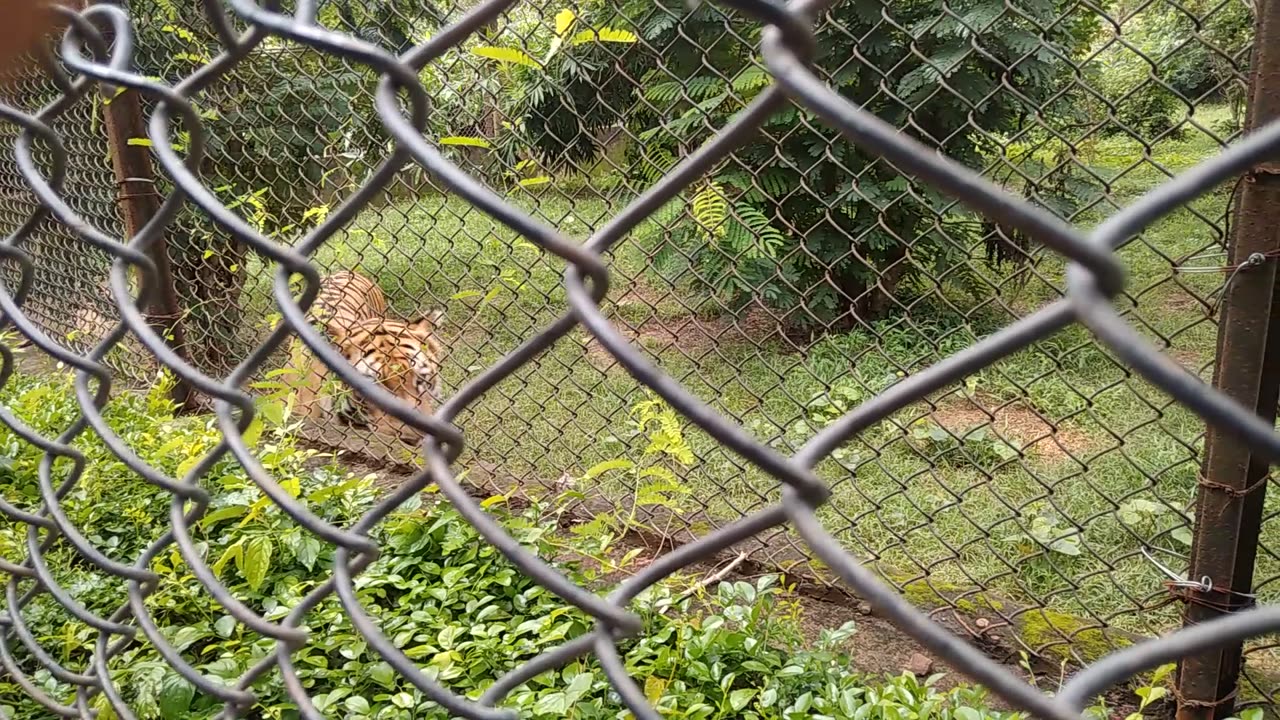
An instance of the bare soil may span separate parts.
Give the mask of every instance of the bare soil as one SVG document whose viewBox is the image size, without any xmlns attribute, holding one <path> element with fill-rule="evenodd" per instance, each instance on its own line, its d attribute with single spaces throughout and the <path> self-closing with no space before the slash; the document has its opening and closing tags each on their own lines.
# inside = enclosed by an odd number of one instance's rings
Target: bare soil
<svg viewBox="0 0 1280 720">
<path fill-rule="evenodd" d="M 988 401 L 950 396 L 939 403 L 938 408 L 928 412 L 928 417 L 942 427 L 958 437 L 980 426 L 988 425 L 1002 438 L 1024 451 L 1034 453 L 1051 460 L 1063 459 L 1070 455 L 1077 456 L 1089 449 L 1093 440 L 1082 431 L 1056 426 L 1033 409 L 1020 402 L 1002 403 L 993 399 Z"/>
</svg>

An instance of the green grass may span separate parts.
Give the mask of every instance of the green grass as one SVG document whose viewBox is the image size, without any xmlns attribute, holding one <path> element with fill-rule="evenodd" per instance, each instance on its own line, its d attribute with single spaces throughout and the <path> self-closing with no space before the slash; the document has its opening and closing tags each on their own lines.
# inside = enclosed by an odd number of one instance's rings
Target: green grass
<svg viewBox="0 0 1280 720">
<path fill-rule="evenodd" d="M 991 439 L 944 443 L 912 433 L 918 407 L 867 430 L 818 469 L 835 493 L 821 514 L 826 526 L 861 557 L 875 557 L 908 576 L 965 586 L 981 585 L 1023 604 L 1043 603 L 1063 612 L 1141 633 L 1154 633 L 1177 622 L 1177 605 L 1147 612 L 1165 599 L 1164 574 L 1138 550 L 1149 544 L 1163 563 L 1181 570 L 1187 550 L 1181 517 L 1193 496 L 1203 427 L 1198 420 L 1111 359 L 1081 328 L 1073 328 L 978 373 L 966 383 L 937 394 L 949 408 L 968 395 L 987 408 L 1010 406 L 996 421 L 1041 416 L 1062 430 L 1071 454 L 1045 451 L 1051 440 L 1026 450 L 1022 459 L 971 461 L 964 453 L 990 455 Z M 783 452 L 791 453 L 831 418 L 899 378 L 933 364 L 995 330 L 1019 316 L 1060 296 L 1065 281 L 1062 261 L 1043 255 L 1024 286 L 980 307 L 951 287 L 922 287 L 911 312 L 879 321 L 872 328 L 824 338 L 799 353 L 780 338 L 762 339 L 751 330 L 733 331 L 733 318 L 699 319 L 686 312 L 706 299 L 647 270 L 658 227 L 650 222 L 625 239 L 612 254 L 613 302 L 632 290 L 643 291 L 605 309 L 618 325 L 676 326 L 677 344 L 656 343 L 652 331 L 639 336 L 651 359 L 692 393 Z M 458 198 L 424 197 L 371 210 L 323 249 L 318 261 L 328 268 L 358 267 L 378 278 L 397 311 L 406 315 L 433 306 L 446 308 L 447 381 L 454 390 L 565 311 L 561 260 L 546 256 Z M 478 399 L 459 420 L 471 443 L 461 462 L 485 461 L 529 485 L 580 476 L 596 463 L 639 453 L 641 439 L 628 435 L 627 411 L 645 397 L 639 384 L 576 330 Z M 1174 273 L 1181 259 L 1218 246 L 1229 188 L 1222 188 L 1159 221 L 1119 254 L 1129 274 L 1126 296 L 1117 304 L 1142 333 L 1192 369 L 1211 363 L 1217 326 L 1207 310 L 1224 274 Z M 1088 228 L 1168 177 L 1217 151 L 1216 140 L 1191 127 L 1183 137 L 1151 148 L 1113 137 L 1083 145 L 1079 157 L 1099 178 L 1099 203 L 1073 220 Z M 687 429 L 698 462 L 680 471 L 685 509 L 722 522 L 778 499 L 778 482 L 747 465 L 701 431 Z M 580 242 L 622 207 L 582 194 L 577 200 L 557 196 L 553 190 L 516 199 L 523 209 Z M 635 491 L 607 474 L 581 484 L 620 501 Z M 1036 517 L 1042 533 L 1060 551 L 1046 551 L 1027 536 Z M 1280 563 L 1263 552 L 1257 576 L 1280 575 Z M 1280 521 L 1264 526 L 1264 543 L 1280 548 Z M 1222 120 L 1225 111 L 1210 108 L 1196 117 L 1208 127 Z M 1280 494 L 1270 494 L 1268 517 L 1280 512 Z M 246 292 L 264 299 L 265 286 L 258 282 Z M 718 339 L 701 334 L 700 327 L 726 332 Z M 1266 599 L 1280 599 L 1280 589 L 1270 583 Z M 1191 264 L 1221 264 L 1225 258 L 1211 257 Z"/>
</svg>

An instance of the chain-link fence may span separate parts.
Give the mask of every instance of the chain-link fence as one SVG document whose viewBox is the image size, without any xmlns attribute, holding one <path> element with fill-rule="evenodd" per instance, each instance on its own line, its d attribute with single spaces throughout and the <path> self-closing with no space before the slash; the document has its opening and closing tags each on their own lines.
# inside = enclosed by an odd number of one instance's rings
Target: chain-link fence
<svg viewBox="0 0 1280 720">
<path fill-rule="evenodd" d="M 1273 127 L 1224 153 L 1262 103 L 1245 103 L 1259 8 L 1241 1 L 1088 4 L 1054 0 L 952 0 L 697 4 L 671 2 L 434 4 L 348 0 L 290 5 L 138 0 L 81 12 L 60 51 L 71 78 L 28 72 L 10 82 L 0 173 L 9 262 L 3 308 L 23 336 L 78 371 L 81 409 L 50 433 L 16 410 L 3 416 L 14 446 L 45 451 L 27 507 L 6 497 L 9 591 L 0 658 L 13 681 L 62 716 L 127 706 L 108 678 L 128 636 L 158 646 L 168 667 L 236 715 L 252 705 L 251 685 L 275 666 L 304 717 L 315 713 L 290 657 L 312 642 L 300 628 L 309 610 L 335 592 L 360 635 L 394 671 L 455 714 L 475 718 L 536 672 L 594 649 L 624 703 L 640 718 L 654 711 L 620 674 L 614 636 L 638 631 L 625 601 L 686 563 L 721 555 L 734 566 L 854 591 L 944 660 L 1040 717 L 1065 717 L 1112 681 L 1210 645 L 1205 630 L 1122 650 L 1180 625 L 1185 607 L 1219 611 L 1276 600 L 1280 522 L 1264 468 L 1255 486 L 1226 486 L 1205 458 L 1205 416 L 1264 456 L 1278 444 L 1266 427 L 1153 359 L 1151 346 L 1205 381 L 1215 369 L 1219 317 L 1266 316 L 1234 290 L 1265 285 L 1275 251 L 1229 249 L 1249 167 L 1276 153 Z M 360 610 L 355 589 L 376 548 L 368 533 L 430 480 L 525 573 L 599 621 L 599 629 L 498 682 L 479 706 L 448 695 Z M 289 346 L 273 327 L 298 332 L 347 387 L 324 391 L 387 410 L 433 436 L 420 451 L 337 413 L 301 429 L 318 446 L 342 449 L 349 465 L 405 474 L 401 484 L 354 525 L 332 525 L 303 506 L 248 412 L 293 423 L 292 393 L 280 379 Z M 317 278 L 345 269 L 373 278 L 399 319 L 442 309 L 444 402 L 428 420 L 344 363 L 302 319 Z M 197 533 L 210 500 L 199 480 L 227 461 L 241 464 L 255 488 L 314 539 L 334 545 L 333 578 L 287 606 L 240 599 L 221 582 Z M 463 488 L 560 504 L 571 533 L 675 546 L 606 601 L 585 594 L 519 550 Z M 165 531 L 123 550 L 58 509 L 85 469 L 54 470 L 78 435 L 101 437 L 109 456 L 166 492 Z M 264 642 L 253 666 L 213 684 L 177 640 L 146 620 L 158 595 L 153 564 L 168 558 Z M 153 387 L 163 365 L 216 411 L 206 430 L 228 440 L 182 464 L 159 432 L 124 434 L 87 382 L 113 367 L 119 386 Z M 1001 653 L 1090 666 L 1050 701 L 942 631 L 942 623 Z M 1260 636 L 1246 647 L 1242 686 L 1182 700 L 1190 708 L 1270 701 L 1280 675 L 1280 654 Z M 153 247 L 166 246 L 172 270 L 147 278 L 177 295 L 177 314 L 128 312 L 123 340 L 111 334 Z M 84 633 L 36 638 L 19 609 L 46 590 Z M 1216 626 L 1217 643 L 1276 628 L 1274 610 L 1256 610 Z M 98 569 L 68 588 L 42 556 L 68 547 Z M 1203 517 L 1233 537 L 1233 572 L 1213 570 Z M 166 202 L 134 222 L 119 211 L 142 187 Z M 129 585 L 116 616 L 88 597 L 110 581 Z M 130 128 L 111 110 L 139 100 L 148 125 Z M 162 356 L 161 336 L 181 334 L 179 355 Z M 1264 369 L 1254 369 L 1259 398 L 1276 392 Z"/>
</svg>

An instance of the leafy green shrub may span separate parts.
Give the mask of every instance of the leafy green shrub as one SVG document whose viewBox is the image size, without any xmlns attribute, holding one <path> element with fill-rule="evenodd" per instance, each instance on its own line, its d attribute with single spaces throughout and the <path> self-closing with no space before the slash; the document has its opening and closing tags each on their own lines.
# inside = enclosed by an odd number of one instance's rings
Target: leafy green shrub
<svg viewBox="0 0 1280 720">
<path fill-rule="evenodd" d="M 522 16 L 526 22 L 509 27 L 502 45 L 482 44 L 469 49 L 471 54 L 485 60 L 487 66 L 496 70 L 502 90 L 497 108 L 505 119 L 495 137 L 447 137 L 444 143 L 491 149 L 493 155 L 489 170 L 507 170 L 522 187 L 534 187 L 552 181 L 546 173 L 593 158 L 599 150 L 596 134 L 618 123 L 635 84 L 627 74 L 616 72 L 613 62 L 618 52 L 610 46 L 625 46 L 637 42 L 637 36 L 626 30 L 594 24 L 566 7 L 554 14 L 554 27 L 548 27 L 540 14 Z"/>
<path fill-rule="evenodd" d="M 1141 498 L 1133 498 L 1121 504 L 1116 513 L 1120 521 L 1133 532 L 1141 533 L 1146 538 L 1157 538 L 1166 537 L 1174 541 L 1174 548 L 1185 549 L 1192 545 L 1192 532 L 1185 519 L 1175 510 L 1165 503 Z"/>
<path fill-rule="evenodd" d="M 604 554 L 616 538 L 634 529 L 652 529 L 640 520 L 640 514 L 662 508 L 679 513 L 690 490 L 679 474 L 696 465 L 698 460 L 685 437 L 680 418 L 669 405 L 652 393 L 648 393 L 646 399 L 634 404 L 629 414 L 631 421 L 620 435 L 608 438 L 607 444 L 622 444 L 629 450 L 595 464 L 574 481 L 577 488 L 592 487 L 597 490 L 605 483 L 620 486 L 628 495 L 624 503 L 630 510 L 625 514 L 596 514 L 591 521 L 574 525 L 571 530 L 580 542 L 579 551 L 586 551 L 589 546 L 596 554 Z M 587 493 L 578 488 L 562 491 L 555 500 L 560 511 L 568 510 L 573 504 L 586 499 Z"/>
<path fill-rule="evenodd" d="M 819 714 L 844 720 L 932 717 L 961 720 L 1016 717 L 988 709 L 983 691 L 965 688 L 941 692 L 935 678 L 869 678 L 852 671 L 840 644 L 854 631 L 852 625 L 824 632 L 814 647 L 806 648 L 799 630 L 800 604 L 770 577 L 754 582 L 723 582 L 711 596 L 661 585 L 649 589 L 632 605 L 645 621 L 645 632 L 621 643 L 625 666 L 659 709 L 690 718 L 797 719 Z M 388 637 L 433 678 L 474 698 L 497 677 L 536 655 L 591 630 L 594 623 L 511 566 L 448 505 L 418 496 L 379 525 L 372 535 L 384 552 L 355 582 L 358 599 Z M 331 573 L 334 549 L 294 525 L 232 461 L 223 461 L 200 482 L 214 497 L 208 512 L 192 529 L 197 548 L 237 598 L 276 622 Z M 388 720 L 446 717 L 369 649 L 338 602 L 330 598 L 305 617 L 312 641 L 292 656 L 302 685 L 328 716 Z M 159 631 L 202 673 L 216 681 L 231 682 L 276 648 L 274 642 L 246 630 L 213 601 L 172 548 L 150 564 L 161 580 L 146 604 Z M 137 479 L 98 442 L 84 441 L 85 475 L 67 498 L 67 513 L 95 544 L 120 561 L 131 560 L 167 527 L 170 495 Z M 286 403 L 270 397 L 246 440 L 287 491 L 326 521 L 345 527 L 374 506 L 373 477 L 357 477 L 292 442 Z M 208 417 L 174 417 L 164 381 L 147 395 L 123 395 L 106 409 L 108 421 L 145 461 L 182 476 L 219 438 L 216 422 Z M 149 643 L 139 641 L 109 661 L 116 686 L 139 718 L 191 719 L 216 717 L 222 707 L 175 675 Z M 534 679 L 511 694 L 506 705 L 531 718 L 618 718 L 624 711 L 595 660 L 586 659 Z M 0 393 L 0 402 L 44 435 L 56 434 L 78 416 L 67 377 L 15 377 Z M 22 613 L 37 641 L 73 669 L 87 664 L 96 634 L 41 594 Z M 59 545 L 47 555 L 53 574 L 92 611 L 106 614 L 125 599 L 120 581 L 103 577 Z M 0 446 L 7 459 L 0 474 L 0 495 L 26 508 L 39 503 L 34 473 L 40 454 L 7 431 L 0 431 Z M 548 556 L 560 548 L 550 540 L 553 527 L 535 507 L 517 515 L 492 504 L 491 510 L 519 541 Z M 252 688 L 261 700 L 251 716 L 291 720 L 299 716 L 277 673 L 269 673 Z M 24 720 L 48 715 L 7 678 L 0 678 L 0 712 Z M 42 690 L 64 700 L 71 693 L 18 646 L 17 661 Z M 0 550 L 7 558 L 22 558 L 24 527 L 0 526 Z M 660 435 L 666 430 L 660 406 L 639 412 L 641 424 Z M 569 562 L 560 568 L 579 584 L 594 581 L 593 572 Z M 100 695 L 91 702 L 104 720 L 117 717 Z M 679 455 L 677 437 L 664 446 Z"/>
<path fill-rule="evenodd" d="M 712 288 L 728 306 L 758 299 L 794 312 L 789 319 L 802 323 L 865 320 L 890 310 L 897 294 L 926 274 L 972 284 L 965 268 L 975 245 L 993 237 L 993 231 L 935 191 L 909 179 L 845 139 L 808 111 L 788 106 L 768 120 L 759 136 L 747 141 L 702 184 L 689 190 L 689 221 L 674 227 L 660 259 L 681 266 L 694 283 Z M 833 7 L 820 21 L 815 65 L 842 96 L 962 163 L 986 168 L 997 137 L 1030 132 L 1032 106 L 1041 120 L 1072 114 L 1074 109 L 1052 99 L 1065 81 L 1069 58 L 1084 48 L 1094 24 L 1055 0 L 1020 1 L 1016 13 L 997 0 L 883 2 L 862 0 Z M 661 59 L 647 67 L 626 124 L 639 139 L 630 162 L 636 181 L 649 185 L 763 91 L 769 79 L 755 54 L 761 23 L 705 3 L 688 12 L 677 1 L 625 3 L 618 12 L 643 40 L 628 53 L 654 48 Z M 1002 82 L 1016 85 L 1017 94 L 994 92 Z"/>
</svg>

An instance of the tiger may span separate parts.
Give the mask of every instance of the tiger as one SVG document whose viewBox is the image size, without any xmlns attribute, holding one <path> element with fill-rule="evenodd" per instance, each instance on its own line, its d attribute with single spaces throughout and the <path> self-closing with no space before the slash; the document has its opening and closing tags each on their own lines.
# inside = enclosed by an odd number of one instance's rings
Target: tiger
<svg viewBox="0 0 1280 720">
<path fill-rule="evenodd" d="M 374 282 L 353 271 L 343 271 L 324 278 L 309 318 L 319 321 L 331 341 L 357 371 L 375 381 L 411 406 L 423 412 L 429 412 L 442 395 L 442 382 L 438 371 L 443 351 L 435 331 L 444 313 L 437 309 L 407 322 L 389 317 L 385 296 Z M 374 404 L 356 400 L 338 413 L 349 422 L 370 425 L 376 432 L 411 442 L 420 441 L 421 434 Z M 316 420 L 332 410 L 332 397 L 317 403 L 317 395 L 328 373 L 328 368 L 311 356 L 308 366 L 308 376 L 299 389 L 298 407 L 307 417 Z"/>
<path fill-rule="evenodd" d="M 344 270 L 332 274 L 322 279 L 319 291 L 308 316 L 312 322 L 319 320 L 331 336 L 338 336 L 347 332 L 349 328 L 360 322 L 387 316 L 388 304 L 384 293 L 374 281 L 356 271 Z"/>
<path fill-rule="evenodd" d="M 309 322 L 320 326 L 334 344 L 340 348 L 351 328 L 362 322 L 385 317 L 388 307 L 385 295 L 379 286 L 369 278 L 355 271 L 345 270 L 323 277 L 315 300 L 306 316 Z M 298 384 L 297 408 L 302 415 L 315 421 L 333 409 L 332 398 L 327 396 L 321 400 L 318 396 L 328 374 L 328 368 L 315 357 L 300 341 L 296 341 L 290 355 L 293 374 Z"/>
<path fill-rule="evenodd" d="M 441 310 L 434 310 L 412 320 L 402 321 L 389 318 L 372 319 L 357 324 L 339 345 L 344 357 L 357 371 L 378 383 L 421 413 L 430 413 L 444 394 L 440 370 L 443 348 L 435 332 L 443 315 Z M 367 422 L 376 432 L 414 443 L 421 441 L 422 434 L 370 401 L 361 404 Z"/>
</svg>

